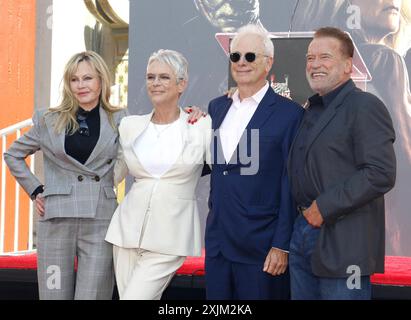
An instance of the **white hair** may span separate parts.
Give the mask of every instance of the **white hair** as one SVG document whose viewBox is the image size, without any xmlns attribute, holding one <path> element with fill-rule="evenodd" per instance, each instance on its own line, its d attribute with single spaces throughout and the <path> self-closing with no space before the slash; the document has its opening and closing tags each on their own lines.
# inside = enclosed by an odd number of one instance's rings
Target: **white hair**
<svg viewBox="0 0 411 320">
<path fill-rule="evenodd" d="M 148 65 L 155 61 L 158 61 L 167 64 L 172 70 L 177 78 L 177 82 L 184 80 L 188 81 L 188 63 L 185 57 L 180 53 L 176 51 L 167 49 L 161 49 L 152 53 L 148 61 Z"/>
<path fill-rule="evenodd" d="M 267 56 L 274 57 L 274 46 L 272 41 L 267 32 L 262 28 L 254 24 L 249 24 L 239 28 L 237 33 L 232 40 L 230 46 L 230 51 L 232 51 L 232 49 L 237 43 L 241 38 L 247 35 L 254 35 L 260 38 L 263 43 L 264 48 L 264 52 Z"/>
</svg>

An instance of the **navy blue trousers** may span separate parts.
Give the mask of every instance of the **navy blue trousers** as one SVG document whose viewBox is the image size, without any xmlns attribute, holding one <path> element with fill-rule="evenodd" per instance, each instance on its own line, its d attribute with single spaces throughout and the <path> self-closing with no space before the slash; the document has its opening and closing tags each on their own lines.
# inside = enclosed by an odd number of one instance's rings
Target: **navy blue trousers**
<svg viewBox="0 0 411 320">
<path fill-rule="evenodd" d="M 221 253 L 213 258 L 206 255 L 205 264 L 206 273 L 205 277 L 206 281 L 206 296 L 208 300 L 285 300 L 290 298 L 290 285 L 288 267 L 285 274 L 278 276 L 273 276 L 263 271 L 263 264 L 259 265 L 245 264 L 234 262 L 226 259 Z"/>
</svg>

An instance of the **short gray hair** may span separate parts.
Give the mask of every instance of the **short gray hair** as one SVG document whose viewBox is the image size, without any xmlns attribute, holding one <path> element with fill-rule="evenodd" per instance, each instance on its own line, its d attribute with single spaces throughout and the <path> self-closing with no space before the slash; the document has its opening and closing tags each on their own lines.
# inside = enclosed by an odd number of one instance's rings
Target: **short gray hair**
<svg viewBox="0 0 411 320">
<path fill-rule="evenodd" d="M 230 51 L 232 51 L 232 49 L 243 36 L 248 35 L 254 35 L 258 37 L 262 40 L 264 47 L 264 52 L 267 56 L 274 57 L 274 46 L 272 41 L 268 33 L 262 28 L 254 24 L 249 24 L 239 28 L 237 33 L 232 40 L 230 46 Z"/>
<path fill-rule="evenodd" d="M 188 81 L 188 63 L 185 57 L 180 53 L 176 51 L 167 49 L 161 49 L 152 53 L 148 61 L 148 65 L 155 61 L 158 61 L 167 64 L 173 71 L 177 79 L 177 83 L 183 80 Z"/>
</svg>

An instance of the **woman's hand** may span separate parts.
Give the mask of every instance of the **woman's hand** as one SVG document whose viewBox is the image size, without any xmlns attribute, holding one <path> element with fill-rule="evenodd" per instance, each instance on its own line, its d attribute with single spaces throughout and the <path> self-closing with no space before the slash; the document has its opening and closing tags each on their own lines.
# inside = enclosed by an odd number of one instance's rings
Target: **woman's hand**
<svg viewBox="0 0 411 320">
<path fill-rule="evenodd" d="M 207 116 L 207 113 L 203 112 L 199 107 L 195 106 L 190 106 L 183 109 L 185 112 L 190 114 L 188 119 L 188 123 L 193 124 L 194 124 L 200 119 Z"/>
<path fill-rule="evenodd" d="M 39 193 L 34 201 L 37 213 L 39 216 L 43 217 L 45 213 L 44 206 L 44 197 L 41 196 L 41 193 Z"/>
</svg>

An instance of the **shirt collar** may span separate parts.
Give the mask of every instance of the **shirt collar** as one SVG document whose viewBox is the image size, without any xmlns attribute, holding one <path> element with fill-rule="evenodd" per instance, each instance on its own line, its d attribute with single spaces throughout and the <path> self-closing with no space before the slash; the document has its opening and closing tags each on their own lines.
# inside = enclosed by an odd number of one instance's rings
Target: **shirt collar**
<svg viewBox="0 0 411 320">
<path fill-rule="evenodd" d="M 323 98 L 324 104 L 326 107 L 330 105 L 332 102 L 342 90 L 347 84 L 350 81 L 348 80 L 332 91 L 325 95 L 324 96 Z"/>
<path fill-rule="evenodd" d="M 267 80 L 265 84 L 258 92 L 257 92 L 252 96 L 242 100 L 252 99 L 257 105 L 261 102 L 269 88 L 269 85 Z M 239 94 L 238 90 L 236 90 L 232 97 L 233 101 L 233 105 L 240 106 L 241 102 L 239 98 Z"/>
<path fill-rule="evenodd" d="M 316 94 L 312 96 L 308 99 L 309 101 L 309 105 L 312 106 L 316 105 L 321 106 L 325 105 L 324 104 L 323 99 L 324 98 L 319 95 L 320 94 Z"/>
<path fill-rule="evenodd" d="M 77 113 L 80 114 L 84 115 L 85 116 L 91 115 L 95 115 L 99 113 L 99 103 L 97 106 L 92 109 L 88 111 L 84 110 L 80 105 L 78 108 Z"/>
<path fill-rule="evenodd" d="M 312 95 L 309 99 L 310 105 L 322 105 L 326 107 L 328 107 L 337 96 L 347 84 L 351 80 L 348 80 L 335 89 L 323 96 L 319 96 L 319 94 Z"/>
</svg>

